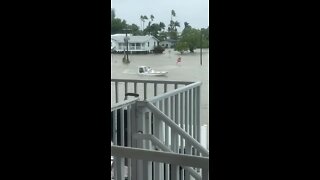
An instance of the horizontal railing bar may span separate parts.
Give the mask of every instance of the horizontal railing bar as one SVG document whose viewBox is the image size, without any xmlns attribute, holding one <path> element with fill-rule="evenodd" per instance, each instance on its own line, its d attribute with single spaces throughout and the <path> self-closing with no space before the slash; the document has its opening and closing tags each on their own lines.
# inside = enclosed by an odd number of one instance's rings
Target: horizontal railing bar
<svg viewBox="0 0 320 180">
<path fill-rule="evenodd" d="M 177 165 L 193 167 L 204 168 L 208 168 L 209 161 L 209 157 L 190 156 L 192 155 L 179 154 L 168 152 L 150 150 L 135 148 L 119 146 L 112 145 L 111 148 L 111 155 L 117 157 L 121 157 L 139 160 L 151 161 L 165 163 L 173 164 Z"/>
<path fill-rule="evenodd" d="M 172 84 L 182 84 L 186 85 L 194 83 L 195 82 L 187 81 L 170 81 L 154 80 L 144 80 L 128 79 L 111 79 L 111 82 L 130 82 L 145 83 L 156 83 L 165 84 L 163 83 Z"/>
<path fill-rule="evenodd" d="M 152 102 L 158 101 L 159 100 L 164 99 L 166 98 L 180 93 L 191 89 L 199 86 L 203 83 L 201 82 L 196 82 L 191 84 L 190 84 L 186 86 L 179 88 L 163 94 L 147 99 L 147 101 Z"/>
<path fill-rule="evenodd" d="M 203 154 L 201 155 L 208 157 L 209 155 L 209 151 L 205 148 L 197 141 L 187 133 L 174 122 L 167 116 L 156 107 L 150 102 L 144 101 L 139 101 L 139 103 L 145 103 L 146 106 L 153 112 L 155 116 L 157 116 L 168 125 L 176 131 L 181 136 L 188 141 L 197 149 Z"/>
<path fill-rule="evenodd" d="M 117 103 L 113 104 L 111 108 L 111 112 L 119 109 L 125 106 L 127 106 L 135 103 L 139 98 L 133 98 L 135 99 L 125 100 L 124 101 Z"/>
</svg>

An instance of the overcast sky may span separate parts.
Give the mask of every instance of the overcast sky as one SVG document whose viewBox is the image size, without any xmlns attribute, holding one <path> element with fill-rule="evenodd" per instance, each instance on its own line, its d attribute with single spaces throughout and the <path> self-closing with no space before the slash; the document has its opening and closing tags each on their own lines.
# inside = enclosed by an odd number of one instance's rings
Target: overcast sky
<svg viewBox="0 0 320 180">
<path fill-rule="evenodd" d="M 127 24 L 131 24 L 133 23 L 137 25 L 141 28 L 140 15 L 146 15 L 149 19 L 151 14 L 155 17 L 154 20 L 155 23 L 164 22 L 167 27 L 170 22 L 171 10 L 175 10 L 176 16 L 174 19 L 180 23 L 181 28 L 177 29 L 180 31 L 184 28 L 184 22 L 188 22 L 191 26 L 198 29 L 203 28 L 207 28 L 209 25 L 209 9 L 208 0 L 111 0 L 111 7 L 115 9 L 115 13 L 117 18 L 123 19 L 127 21 Z M 145 27 L 147 24 L 145 22 Z"/>
</svg>

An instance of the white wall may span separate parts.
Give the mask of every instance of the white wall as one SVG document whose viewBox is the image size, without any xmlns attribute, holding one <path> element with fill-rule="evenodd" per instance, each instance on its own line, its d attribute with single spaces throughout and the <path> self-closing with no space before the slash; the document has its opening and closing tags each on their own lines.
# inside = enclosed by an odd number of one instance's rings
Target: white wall
<svg viewBox="0 0 320 180">
<path fill-rule="evenodd" d="M 157 47 L 157 41 L 153 38 L 152 37 L 149 41 L 150 45 L 148 49 L 151 50 L 153 50 L 156 45 Z"/>
<path fill-rule="evenodd" d="M 145 41 L 145 45 L 144 47 L 146 51 L 150 51 L 154 49 L 154 47 L 158 45 L 158 43 L 154 38 L 150 38 L 149 40 L 150 41 L 146 42 Z M 119 43 L 116 41 L 112 40 L 112 42 L 113 46 L 117 47 L 114 49 L 117 51 L 123 51 L 123 49 L 120 49 Z M 148 43 L 149 42 L 149 46 L 148 48 Z"/>
</svg>

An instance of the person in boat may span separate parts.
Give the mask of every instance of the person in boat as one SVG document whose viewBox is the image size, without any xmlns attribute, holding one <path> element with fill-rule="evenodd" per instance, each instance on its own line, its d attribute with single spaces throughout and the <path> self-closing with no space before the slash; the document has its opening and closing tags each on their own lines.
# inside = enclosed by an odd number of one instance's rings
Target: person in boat
<svg viewBox="0 0 320 180">
<path fill-rule="evenodd" d="M 176 64 L 180 64 L 181 62 L 181 57 L 179 57 L 176 62 Z"/>
</svg>

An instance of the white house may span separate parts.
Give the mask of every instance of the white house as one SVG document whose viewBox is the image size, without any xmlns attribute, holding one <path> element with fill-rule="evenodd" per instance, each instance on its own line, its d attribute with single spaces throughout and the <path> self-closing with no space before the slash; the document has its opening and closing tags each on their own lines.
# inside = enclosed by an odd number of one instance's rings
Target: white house
<svg viewBox="0 0 320 180">
<path fill-rule="evenodd" d="M 167 40 L 162 41 L 158 44 L 164 48 L 171 48 L 175 46 L 176 42 L 176 40 L 167 39 Z"/>
<path fill-rule="evenodd" d="M 149 53 L 153 51 L 154 47 L 158 46 L 159 40 L 153 36 L 148 35 L 146 36 L 134 36 L 130 34 L 128 34 L 128 39 L 129 37 L 128 44 L 128 50 L 130 53 L 137 52 L 145 52 Z M 114 34 L 116 35 L 111 35 L 111 49 L 116 52 L 122 52 L 126 51 L 127 47 L 127 43 L 126 45 L 124 38 L 127 36 L 124 34 Z"/>
</svg>

